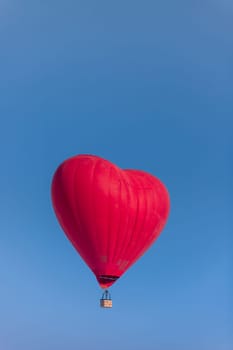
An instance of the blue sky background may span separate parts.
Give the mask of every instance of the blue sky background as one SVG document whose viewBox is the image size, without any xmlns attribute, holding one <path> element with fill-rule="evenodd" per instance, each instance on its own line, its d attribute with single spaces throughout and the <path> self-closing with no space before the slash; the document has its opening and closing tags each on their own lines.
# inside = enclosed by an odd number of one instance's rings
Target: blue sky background
<svg viewBox="0 0 233 350">
<path fill-rule="evenodd" d="M 0 153 L 1 160 L 0 183 L 0 311 L 0 350 L 116 350 L 120 349 L 131 350 L 229 350 L 233 348 L 232 217 L 233 46 L 233 6 L 231 0 L 99 1 L 49 0 L 45 1 L 1 0 L 0 5 Z M 159 177 L 168 187 L 171 198 L 171 214 L 165 230 L 156 243 L 142 259 L 129 270 L 111 289 L 114 306 L 112 310 L 99 309 L 100 290 L 93 276 L 66 239 L 56 220 L 51 206 L 50 187 L 52 176 L 56 168 L 64 159 L 79 153 L 92 153 L 107 158 L 122 167 L 143 169 Z"/>
</svg>

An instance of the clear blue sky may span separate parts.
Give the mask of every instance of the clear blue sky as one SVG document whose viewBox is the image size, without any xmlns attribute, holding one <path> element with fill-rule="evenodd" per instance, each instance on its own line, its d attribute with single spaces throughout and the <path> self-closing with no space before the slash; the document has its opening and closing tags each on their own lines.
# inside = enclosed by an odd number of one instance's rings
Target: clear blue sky
<svg viewBox="0 0 233 350">
<path fill-rule="evenodd" d="M 232 238 L 233 60 L 233 6 L 231 0 L 99 1 L 50 0 L 44 1 L 2 0 L 0 4 L 0 152 L 1 161 L 0 182 L 0 311 L 0 350 L 177 350 L 231 350 L 233 346 L 233 327 Z M 171 198 L 171 212 L 168 224 L 157 242 L 144 257 L 111 288 L 114 306 L 112 310 L 99 309 L 100 290 L 92 274 L 68 242 L 58 225 L 51 206 L 50 187 L 53 172 L 64 159 L 79 153 L 91 153 L 107 158 L 122 167 L 143 169 L 159 177 L 168 187 Z"/>
</svg>

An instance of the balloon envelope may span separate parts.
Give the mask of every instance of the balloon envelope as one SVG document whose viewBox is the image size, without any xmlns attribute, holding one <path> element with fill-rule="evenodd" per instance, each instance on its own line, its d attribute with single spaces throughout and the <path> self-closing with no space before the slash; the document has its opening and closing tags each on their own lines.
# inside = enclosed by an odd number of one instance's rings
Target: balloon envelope
<svg viewBox="0 0 233 350">
<path fill-rule="evenodd" d="M 53 206 L 58 220 L 65 233 L 77 251 L 95 275 L 101 287 L 106 288 L 110 286 L 147 250 L 160 234 L 166 222 L 169 211 L 169 196 L 165 187 L 159 179 L 145 172 L 137 170 L 123 170 L 110 162 L 97 156 L 87 155 L 78 155 L 63 162 L 56 171 L 53 178 L 51 192 Z"/>
</svg>

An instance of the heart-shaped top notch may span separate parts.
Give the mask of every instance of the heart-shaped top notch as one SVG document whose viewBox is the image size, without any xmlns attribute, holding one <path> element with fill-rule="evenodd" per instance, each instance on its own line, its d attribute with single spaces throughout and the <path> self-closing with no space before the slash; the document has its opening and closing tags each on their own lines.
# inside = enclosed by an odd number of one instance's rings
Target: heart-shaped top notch
<svg viewBox="0 0 233 350">
<path fill-rule="evenodd" d="M 166 222 L 169 211 L 169 198 L 168 191 L 160 180 L 144 171 L 134 170 L 123 170 L 110 162 L 97 156 L 87 155 L 78 155 L 67 160 L 60 165 L 54 175 L 52 183 L 52 203 L 59 222 L 68 238 L 95 275 L 101 287 L 106 288 L 110 286 L 147 250 L 160 234 Z"/>
</svg>

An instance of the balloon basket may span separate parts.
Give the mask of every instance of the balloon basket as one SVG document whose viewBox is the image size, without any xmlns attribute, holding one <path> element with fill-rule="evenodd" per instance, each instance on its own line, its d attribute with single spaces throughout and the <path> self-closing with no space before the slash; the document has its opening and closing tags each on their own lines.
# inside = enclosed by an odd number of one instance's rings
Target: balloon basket
<svg viewBox="0 0 233 350">
<path fill-rule="evenodd" d="M 110 293 L 109 293 L 107 289 L 103 294 L 101 299 L 100 300 L 100 307 L 105 308 L 112 308 L 112 301 Z"/>
</svg>

